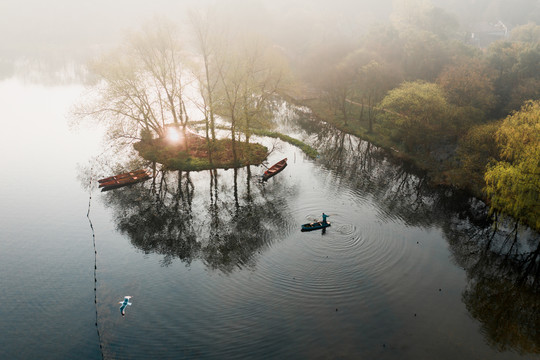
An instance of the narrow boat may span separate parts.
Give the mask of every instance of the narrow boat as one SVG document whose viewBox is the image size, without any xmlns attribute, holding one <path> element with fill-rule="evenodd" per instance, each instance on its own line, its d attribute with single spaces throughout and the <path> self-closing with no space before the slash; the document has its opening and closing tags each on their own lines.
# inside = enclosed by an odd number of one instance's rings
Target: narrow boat
<svg viewBox="0 0 540 360">
<path fill-rule="evenodd" d="M 287 158 L 285 158 L 273 165 L 264 172 L 262 180 L 265 181 L 274 176 L 283 170 L 287 165 Z"/>
<path fill-rule="evenodd" d="M 323 229 L 332 225 L 328 222 L 324 222 L 320 221 L 319 222 L 309 223 L 301 225 L 301 231 L 310 231 L 314 230 Z"/>
<path fill-rule="evenodd" d="M 139 169 L 134 171 L 121 174 L 101 179 L 98 180 L 99 184 L 104 183 L 116 180 L 118 180 L 126 178 L 131 178 L 129 177 L 145 174 L 147 171 L 143 169 Z"/>
<path fill-rule="evenodd" d="M 102 192 L 107 191 L 134 184 L 140 182 L 145 181 L 149 179 L 151 175 L 150 171 L 146 170 L 140 171 L 140 170 L 135 172 L 122 174 L 115 176 L 103 179 L 99 186 L 102 190 Z"/>
</svg>

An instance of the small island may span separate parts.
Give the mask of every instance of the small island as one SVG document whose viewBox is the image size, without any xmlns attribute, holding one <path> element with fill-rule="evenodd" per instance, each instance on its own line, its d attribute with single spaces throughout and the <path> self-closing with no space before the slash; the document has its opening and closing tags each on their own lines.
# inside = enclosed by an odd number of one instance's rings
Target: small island
<svg viewBox="0 0 540 360">
<path fill-rule="evenodd" d="M 198 44 L 203 55 L 184 52 L 182 39 L 173 24 L 162 22 L 131 36 L 121 45 L 91 62 L 89 68 L 96 81 L 89 96 L 76 107 L 73 114 L 80 119 L 87 118 L 107 124 L 106 139 L 121 146 L 132 145 L 141 157 L 150 162 L 162 164 L 166 169 L 188 171 L 236 168 L 263 163 L 270 152 L 266 147 L 251 141 L 251 135 L 278 138 L 298 147 L 313 159 L 317 156 L 317 151 L 301 141 L 273 131 L 276 127 L 274 108 L 280 93 L 290 86 L 289 69 L 282 53 L 270 44 L 255 38 L 246 39 L 249 45 L 241 48 L 231 47 L 219 47 L 219 53 L 200 37 Z M 201 130 L 202 135 L 189 129 Z"/>
<path fill-rule="evenodd" d="M 206 138 L 191 132 L 186 132 L 186 137 L 182 136 L 178 141 L 172 141 L 166 137 L 144 140 L 135 143 L 134 147 L 144 159 L 162 164 L 171 170 L 194 171 L 208 170 L 212 169 L 221 168 L 225 169 L 242 167 L 250 165 L 259 165 L 265 160 L 268 154 L 268 149 L 264 146 L 260 144 L 239 142 L 233 143 L 231 139 L 217 139 L 212 143 L 209 144 Z M 232 150 L 234 145 L 235 151 Z"/>
</svg>

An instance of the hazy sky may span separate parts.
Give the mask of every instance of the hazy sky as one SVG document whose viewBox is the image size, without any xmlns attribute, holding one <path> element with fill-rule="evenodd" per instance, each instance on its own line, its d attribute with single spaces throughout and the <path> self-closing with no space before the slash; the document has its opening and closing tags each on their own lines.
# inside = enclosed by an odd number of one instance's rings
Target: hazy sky
<svg viewBox="0 0 540 360">
<path fill-rule="evenodd" d="M 5 46 L 22 51 L 35 47 L 67 45 L 76 46 L 81 43 L 86 44 L 107 41 L 113 41 L 124 29 L 136 28 L 137 24 L 146 20 L 156 13 L 169 13 L 172 17 L 176 13 L 181 11 L 183 5 L 195 1 L 154 0 L 150 1 L 140 0 L 100 0 L 84 1 L 62 0 L 1 0 L 0 5 L 0 42 Z"/>
<path fill-rule="evenodd" d="M 8 57 L 22 54 L 86 49 L 90 45 L 117 44 L 120 35 L 128 29 L 135 29 L 156 15 L 163 15 L 184 24 L 187 9 L 210 6 L 228 10 L 241 21 L 249 21 L 274 36 L 286 37 L 306 33 L 318 36 L 322 33 L 352 35 L 366 30 L 372 23 L 387 21 L 392 10 L 392 4 L 396 1 L 408 4 L 420 2 L 430 2 L 430 0 L 212 0 L 96 0 L 89 1 L 68 0 L 0 0 L 0 57 Z M 498 18 L 512 25 L 519 21 L 523 23 L 540 18 L 540 0 L 431 0 L 432 3 L 460 16 L 461 22 L 488 21 L 496 22 Z"/>
<path fill-rule="evenodd" d="M 144 22 L 156 15 L 163 15 L 184 23 L 187 9 L 214 4 L 227 9 L 245 20 L 250 17 L 276 17 L 278 27 L 306 26 L 311 22 L 323 23 L 323 15 L 328 19 L 326 26 L 346 27 L 360 18 L 370 18 L 374 21 L 382 19 L 390 12 L 392 0 L 310 0 L 224 0 L 219 2 L 195 0 L 101 0 L 84 1 L 64 0 L 1 0 L 0 5 L 0 55 L 15 52 L 37 51 L 66 46 L 76 47 L 80 45 L 108 42 L 115 42 L 120 34 L 127 29 L 136 29 L 140 23 Z"/>
</svg>

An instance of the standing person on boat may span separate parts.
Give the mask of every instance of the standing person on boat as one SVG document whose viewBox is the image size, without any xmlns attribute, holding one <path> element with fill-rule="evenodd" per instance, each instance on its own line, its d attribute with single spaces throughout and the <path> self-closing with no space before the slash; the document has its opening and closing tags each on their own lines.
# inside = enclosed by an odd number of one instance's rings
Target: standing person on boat
<svg viewBox="0 0 540 360">
<path fill-rule="evenodd" d="M 326 215 L 323 211 L 322 216 L 322 222 L 323 224 L 327 224 L 327 220 L 326 220 L 329 215 Z"/>
</svg>

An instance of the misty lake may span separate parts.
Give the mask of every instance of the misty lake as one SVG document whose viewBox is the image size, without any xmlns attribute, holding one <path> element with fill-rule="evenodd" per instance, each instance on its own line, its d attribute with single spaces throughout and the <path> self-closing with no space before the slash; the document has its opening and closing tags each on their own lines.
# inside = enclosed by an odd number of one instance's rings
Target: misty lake
<svg viewBox="0 0 540 360">
<path fill-rule="evenodd" d="M 501 222 L 496 230 L 483 203 L 451 189 L 431 187 L 423 175 L 380 149 L 334 129 L 285 104 L 276 104 L 275 112 L 287 134 L 302 139 L 318 149 L 321 157 L 311 161 L 298 149 L 286 143 L 266 138 L 254 138 L 272 149 L 269 164 L 288 157 L 288 168 L 264 184 L 258 181 L 264 167 L 186 173 L 160 172 L 154 180 L 103 193 L 98 190 L 96 177 L 114 175 L 99 173 L 98 165 L 114 161 L 101 145 L 102 131 L 98 128 L 69 129 L 66 114 L 84 91 L 81 85 L 40 85 L 13 77 L 0 82 L 0 106 L 3 110 L 0 149 L 4 173 L 0 180 L 0 359 L 295 359 L 508 359 L 537 358 L 540 353 L 538 279 L 539 235 L 520 227 L 516 233 L 511 222 Z M 330 215 L 331 226 L 326 231 L 300 232 L 300 225 L 321 217 L 322 211 Z M 126 295 L 133 296 L 123 318 L 118 307 Z"/>
</svg>

